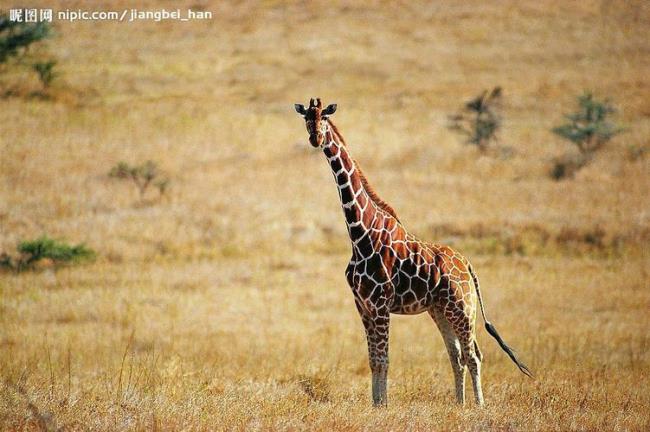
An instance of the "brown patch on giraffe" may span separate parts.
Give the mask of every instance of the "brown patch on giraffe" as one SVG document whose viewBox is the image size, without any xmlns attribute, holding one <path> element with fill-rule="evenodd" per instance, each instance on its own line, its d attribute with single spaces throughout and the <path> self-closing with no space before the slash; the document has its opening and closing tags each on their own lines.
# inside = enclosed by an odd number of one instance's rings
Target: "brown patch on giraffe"
<svg viewBox="0 0 650 432">
<path fill-rule="evenodd" d="M 373 228 L 377 230 L 383 230 L 385 223 L 386 216 L 383 214 L 378 212 L 373 223 Z"/>
<path fill-rule="evenodd" d="M 406 243 L 407 245 L 407 249 L 413 254 L 418 254 L 420 250 L 420 246 L 417 242 L 410 240 L 409 239 Z"/>
<path fill-rule="evenodd" d="M 344 169 L 349 172 L 352 170 L 353 164 L 353 160 L 349 157 L 343 153 L 342 152 L 341 158 Z"/>
<path fill-rule="evenodd" d="M 408 255 L 408 251 L 404 243 L 395 241 L 395 237 L 393 235 L 393 247 L 392 247 L 395 254 L 399 259 L 403 259 Z"/>
<path fill-rule="evenodd" d="M 429 270 L 430 274 L 430 285 L 435 287 L 439 285 L 440 281 L 440 276 L 441 278 L 440 272 L 437 266 L 433 265 L 431 265 Z M 435 290 L 438 291 L 440 290 Z"/>
<path fill-rule="evenodd" d="M 459 259 L 457 255 L 454 255 L 451 260 L 453 265 L 458 268 L 461 269 L 465 267 L 464 263 Z"/>
<path fill-rule="evenodd" d="M 397 220 L 393 218 L 386 218 L 386 222 L 384 226 L 385 230 L 389 232 L 393 230 L 396 226 L 397 224 Z"/>
<path fill-rule="evenodd" d="M 357 244 L 357 248 L 360 253 L 362 256 L 366 256 L 369 254 L 373 253 L 374 249 L 374 246 L 371 238 L 369 235 L 364 235 L 358 242 Z"/>
<path fill-rule="evenodd" d="M 381 243 L 385 248 L 386 249 L 390 251 L 391 249 L 392 241 L 391 236 L 386 229 L 382 230 L 379 236 L 379 239 Z"/>
<path fill-rule="evenodd" d="M 396 258 L 389 244 L 384 244 L 380 252 L 384 265 L 388 270 L 393 269 L 395 262 Z M 389 273 L 389 278 L 392 277 L 392 270 L 390 275 Z"/>
<path fill-rule="evenodd" d="M 366 229 L 370 228 L 372 224 L 374 218 L 376 214 L 373 210 L 372 208 L 367 208 L 363 213 L 361 221 Z"/>
<path fill-rule="evenodd" d="M 442 253 L 446 256 L 450 258 L 454 256 L 455 252 L 454 250 L 446 246 L 442 246 L 440 249 Z"/>
<path fill-rule="evenodd" d="M 340 189 L 341 199 L 343 203 L 347 203 L 351 202 L 353 198 L 353 194 L 352 190 L 350 186 L 347 186 Z"/>
<path fill-rule="evenodd" d="M 424 261 L 429 263 L 433 261 L 433 257 L 431 253 L 428 248 L 423 248 L 420 252 L 423 257 Z"/>
<path fill-rule="evenodd" d="M 412 278 L 411 283 L 411 288 L 416 295 L 416 300 L 418 300 L 424 298 L 428 289 L 428 284 L 424 281 L 416 277 L 417 278 Z"/>
<path fill-rule="evenodd" d="M 361 189 L 362 188 L 362 184 L 360 180 L 360 177 L 356 176 L 353 176 L 351 180 L 352 185 L 355 191 L 357 191 Z"/>
<path fill-rule="evenodd" d="M 405 242 L 406 237 L 406 233 L 404 229 L 399 229 L 392 231 L 391 235 L 394 242 L 398 241 L 403 242 Z"/>
<path fill-rule="evenodd" d="M 359 219 L 361 215 L 361 213 L 357 205 L 354 205 L 349 208 L 344 208 L 344 210 L 345 216 L 347 221 L 353 221 Z"/>
<path fill-rule="evenodd" d="M 354 226 L 349 228 L 349 232 L 351 239 L 355 241 L 361 238 L 362 238 L 362 236 L 366 235 L 366 233 L 365 229 L 361 226 Z"/>
<path fill-rule="evenodd" d="M 417 273 L 417 276 L 423 279 L 427 279 L 428 275 L 429 277 L 430 268 L 422 258 L 420 264 L 421 264 L 419 269 Z"/>
<path fill-rule="evenodd" d="M 328 158 L 331 158 L 339 154 L 339 148 L 334 146 L 333 146 L 325 149 L 325 153 Z M 340 166 L 337 170 L 338 171 L 340 170 Z"/>
<path fill-rule="evenodd" d="M 365 194 L 361 194 L 357 197 L 357 201 L 361 209 L 362 209 L 367 206 L 365 205 L 368 203 L 368 199 L 366 195 Z"/>
<path fill-rule="evenodd" d="M 414 263 L 418 266 L 420 266 L 425 267 L 423 266 L 427 263 L 426 262 L 420 250 L 418 250 L 418 252 L 413 258 Z"/>
<path fill-rule="evenodd" d="M 338 172 L 342 169 L 342 165 L 339 159 L 334 159 L 330 164 L 331 168 L 334 173 Z M 329 150 L 328 148 L 327 150 Z"/>
</svg>

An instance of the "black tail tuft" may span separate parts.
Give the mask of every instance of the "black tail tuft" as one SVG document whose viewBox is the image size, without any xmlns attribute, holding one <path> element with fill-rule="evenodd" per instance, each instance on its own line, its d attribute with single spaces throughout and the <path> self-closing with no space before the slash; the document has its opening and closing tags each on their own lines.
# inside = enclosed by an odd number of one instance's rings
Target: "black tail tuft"
<svg viewBox="0 0 650 432">
<path fill-rule="evenodd" d="M 525 364 L 518 360 L 512 348 L 507 345 L 498 333 L 495 327 L 489 322 L 485 321 L 485 327 L 488 333 L 493 337 L 494 337 L 500 346 L 507 354 L 510 358 L 517 366 L 520 370 L 523 373 L 529 377 L 535 379 L 532 373 Z"/>
</svg>

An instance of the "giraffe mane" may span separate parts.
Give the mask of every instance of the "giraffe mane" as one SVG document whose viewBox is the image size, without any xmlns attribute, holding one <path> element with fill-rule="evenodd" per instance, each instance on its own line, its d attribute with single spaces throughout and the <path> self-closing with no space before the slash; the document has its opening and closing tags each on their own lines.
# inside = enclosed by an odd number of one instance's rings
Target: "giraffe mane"
<svg viewBox="0 0 650 432">
<path fill-rule="evenodd" d="M 358 170 L 361 182 L 366 192 L 372 201 L 379 207 L 395 218 L 398 222 L 400 221 L 398 216 L 394 209 L 386 202 L 380 198 L 374 189 L 369 183 L 357 160 L 352 158 L 357 170 Z M 329 118 L 328 122 L 334 134 L 341 144 L 347 147 L 347 144 L 336 126 Z"/>
</svg>

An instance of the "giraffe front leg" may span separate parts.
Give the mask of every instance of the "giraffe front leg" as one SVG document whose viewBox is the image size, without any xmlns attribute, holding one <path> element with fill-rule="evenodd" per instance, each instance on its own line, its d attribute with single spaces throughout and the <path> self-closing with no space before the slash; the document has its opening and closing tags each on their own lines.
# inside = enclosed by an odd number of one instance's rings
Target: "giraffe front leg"
<svg viewBox="0 0 650 432">
<path fill-rule="evenodd" d="M 369 359 L 369 363 L 372 375 L 372 396 L 374 406 L 387 406 L 387 379 L 389 360 L 388 356 L 389 336 L 389 312 L 386 310 L 373 316 L 362 314 L 362 319 L 366 332 L 368 347 Z"/>
<path fill-rule="evenodd" d="M 372 388 L 373 406 L 387 406 L 387 378 L 389 361 L 386 348 L 382 348 L 381 345 L 388 345 L 387 337 L 380 336 L 376 338 L 380 341 L 375 343 L 373 347 L 369 346 L 370 358 L 370 364 L 372 375 Z"/>
</svg>

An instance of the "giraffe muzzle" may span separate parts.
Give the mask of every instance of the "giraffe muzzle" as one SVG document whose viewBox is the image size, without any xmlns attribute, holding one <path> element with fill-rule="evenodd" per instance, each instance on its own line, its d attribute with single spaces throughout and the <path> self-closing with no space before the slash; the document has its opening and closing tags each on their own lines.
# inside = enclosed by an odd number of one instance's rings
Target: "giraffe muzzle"
<svg viewBox="0 0 650 432">
<path fill-rule="evenodd" d="M 309 140 L 310 144 L 314 147 L 318 147 L 322 144 L 323 140 L 323 135 L 319 133 L 318 134 L 314 134 L 309 136 Z"/>
</svg>

